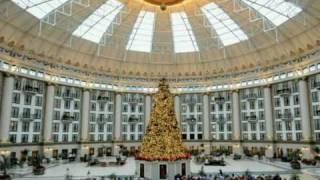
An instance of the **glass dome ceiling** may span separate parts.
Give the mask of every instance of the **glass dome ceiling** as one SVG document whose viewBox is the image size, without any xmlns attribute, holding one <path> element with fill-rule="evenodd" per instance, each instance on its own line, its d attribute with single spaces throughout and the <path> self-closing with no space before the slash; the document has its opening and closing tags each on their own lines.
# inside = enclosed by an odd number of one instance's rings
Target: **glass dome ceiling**
<svg viewBox="0 0 320 180">
<path fill-rule="evenodd" d="M 72 34 L 73 35 L 96 43 L 100 43 L 103 37 L 115 22 L 116 17 L 118 16 L 125 5 L 123 2 L 116 0 L 106 0 L 103 4 L 93 11 L 77 28 Z M 248 36 L 239 26 L 235 21 L 231 19 L 227 13 L 214 2 L 209 2 L 209 3 L 199 8 L 206 18 L 211 29 L 216 32 L 218 38 L 223 46 L 228 46 L 243 41 L 248 40 Z M 300 13 L 302 9 L 293 3 L 285 0 L 238 0 L 239 5 L 249 8 L 254 9 L 256 13 L 265 18 L 275 26 L 279 26 Z M 152 39 L 154 31 L 154 24 L 156 20 L 156 16 L 154 12 L 148 12 L 144 10 L 141 10 L 133 27 L 126 49 L 134 51 L 148 52 L 152 52 Z M 171 13 L 171 26 L 173 33 L 174 51 L 175 53 L 199 51 L 196 39 L 187 15 L 184 11 Z M 69 1 L 67 0 L 11 0 L 23 9 L 37 18 L 42 19 L 49 15 L 52 12 L 62 7 L 62 6 Z M 83 0 L 69 0 L 79 3 L 83 3 Z M 85 3 L 90 3 L 87 0 Z"/>
<path fill-rule="evenodd" d="M 300 48 L 304 49 L 315 41 L 320 36 L 318 32 L 319 26 L 320 4 L 317 0 L 185 0 L 168 7 L 164 12 L 158 6 L 144 0 L 9 0 L 0 6 L 8 14 L 1 18 L 0 23 L 6 25 L 1 34 L 7 35 L 8 39 L 24 45 L 27 50 L 31 50 L 70 65 L 88 68 L 99 69 L 118 74 L 159 74 L 163 76 L 195 74 L 200 76 L 204 74 L 230 72 L 253 67 L 260 67 L 274 63 L 274 60 L 296 51 Z"/>
</svg>

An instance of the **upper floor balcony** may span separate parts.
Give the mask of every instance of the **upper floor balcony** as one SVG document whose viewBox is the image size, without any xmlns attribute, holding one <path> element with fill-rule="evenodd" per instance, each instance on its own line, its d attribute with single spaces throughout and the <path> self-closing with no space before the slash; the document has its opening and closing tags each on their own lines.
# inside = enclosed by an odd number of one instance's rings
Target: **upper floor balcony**
<svg viewBox="0 0 320 180">
<path fill-rule="evenodd" d="M 286 121 L 292 121 L 293 120 L 293 116 L 291 112 L 287 112 L 280 115 L 281 120 Z"/>
<path fill-rule="evenodd" d="M 250 115 L 246 116 L 245 120 L 250 121 L 257 121 L 257 119 L 258 119 L 256 115 Z"/>
<path fill-rule="evenodd" d="M 253 101 L 257 99 L 258 97 L 258 95 L 253 93 L 248 94 L 244 95 L 244 99 L 249 101 Z"/>
<path fill-rule="evenodd" d="M 292 89 L 288 87 L 280 89 L 278 89 L 276 90 L 276 94 L 282 96 L 288 96 L 292 93 Z"/>
<path fill-rule="evenodd" d="M 128 120 L 128 123 L 133 124 L 139 123 L 140 121 L 140 119 L 136 117 L 132 116 L 130 116 Z"/>
<path fill-rule="evenodd" d="M 24 93 L 33 94 L 41 93 L 40 92 L 40 88 L 33 85 L 26 84 L 28 85 L 24 85 L 23 88 L 22 87 Z"/>
<path fill-rule="evenodd" d="M 74 93 L 68 92 L 66 92 L 62 94 L 62 97 L 65 99 L 70 99 L 71 100 L 77 97 L 78 96 Z"/>
<path fill-rule="evenodd" d="M 216 96 L 218 97 L 214 97 L 214 102 L 218 104 L 221 104 L 225 103 L 226 99 L 225 97 L 221 96 Z"/>
<path fill-rule="evenodd" d="M 75 116 L 68 113 L 64 113 L 62 117 L 61 116 L 61 121 L 64 123 L 71 123 L 75 120 Z"/>
</svg>

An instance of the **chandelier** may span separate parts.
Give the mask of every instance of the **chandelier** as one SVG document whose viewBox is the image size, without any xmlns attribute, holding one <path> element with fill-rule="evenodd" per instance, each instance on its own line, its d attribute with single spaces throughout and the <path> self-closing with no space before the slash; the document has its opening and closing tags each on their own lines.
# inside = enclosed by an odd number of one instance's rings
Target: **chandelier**
<svg viewBox="0 0 320 180">
<path fill-rule="evenodd" d="M 180 3 L 185 0 L 144 0 L 147 2 L 152 4 L 159 5 L 161 9 L 162 10 L 166 10 L 167 6 L 174 5 L 178 3 Z"/>
</svg>

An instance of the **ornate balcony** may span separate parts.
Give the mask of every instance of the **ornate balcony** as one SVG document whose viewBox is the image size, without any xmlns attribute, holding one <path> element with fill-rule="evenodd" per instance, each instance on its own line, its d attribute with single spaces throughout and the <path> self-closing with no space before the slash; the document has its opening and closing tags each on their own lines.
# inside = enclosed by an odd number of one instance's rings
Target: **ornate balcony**
<svg viewBox="0 0 320 180">
<path fill-rule="evenodd" d="M 105 95 L 100 95 L 97 97 L 97 101 L 103 103 L 105 103 L 111 100 L 111 98 Z"/>
<path fill-rule="evenodd" d="M 281 120 L 286 121 L 292 121 L 293 119 L 293 117 L 291 113 L 283 113 L 285 114 L 281 114 Z"/>
<path fill-rule="evenodd" d="M 72 99 L 76 98 L 76 94 L 74 93 L 69 93 L 71 92 L 67 93 L 63 93 L 63 98 L 66 99 Z"/>
<path fill-rule="evenodd" d="M 276 90 L 276 93 L 281 96 L 289 96 L 291 93 L 291 88 L 284 88 Z"/>
<path fill-rule="evenodd" d="M 139 118 L 138 118 L 131 116 L 130 116 L 128 120 L 128 123 L 134 124 L 139 122 Z"/>
<path fill-rule="evenodd" d="M 187 118 L 185 121 L 189 124 L 195 124 L 197 121 L 197 119 L 193 117 L 191 118 Z"/>
<path fill-rule="evenodd" d="M 32 94 L 36 94 L 40 92 L 40 88 L 39 87 L 35 87 L 32 85 L 25 85 L 23 88 L 23 92 L 25 93 Z"/>
<path fill-rule="evenodd" d="M 214 102 L 220 104 L 226 103 L 224 102 L 226 101 L 225 97 L 221 96 L 216 96 L 218 97 L 214 97 Z"/>
<path fill-rule="evenodd" d="M 250 93 L 251 94 L 247 94 L 244 96 L 244 100 L 245 99 L 248 101 L 252 101 L 256 100 L 258 96 L 256 94 Z"/>
<path fill-rule="evenodd" d="M 20 120 L 26 122 L 30 122 L 34 120 L 34 115 L 32 115 L 28 113 L 22 113 L 20 116 Z"/>
<path fill-rule="evenodd" d="M 69 114 L 65 113 L 65 115 L 64 113 L 61 119 L 62 122 L 65 123 L 72 123 L 74 121 L 75 117 Z"/>
<path fill-rule="evenodd" d="M 246 116 L 246 120 L 249 121 L 257 121 L 257 116 L 255 115 L 248 115 L 250 116 Z"/>
</svg>

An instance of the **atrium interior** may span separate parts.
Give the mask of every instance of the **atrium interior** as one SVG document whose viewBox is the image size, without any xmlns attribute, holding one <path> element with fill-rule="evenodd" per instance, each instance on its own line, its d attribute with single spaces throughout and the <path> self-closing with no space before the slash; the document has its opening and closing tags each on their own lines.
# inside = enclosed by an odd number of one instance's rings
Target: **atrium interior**
<svg viewBox="0 0 320 180">
<path fill-rule="evenodd" d="M 316 180 L 320 178 L 320 0 L 0 0 L 0 179 L 41 179 L 45 180 L 102 179 L 124 180 L 143 179 L 149 180 L 218 179 L 291 179 Z"/>
</svg>

